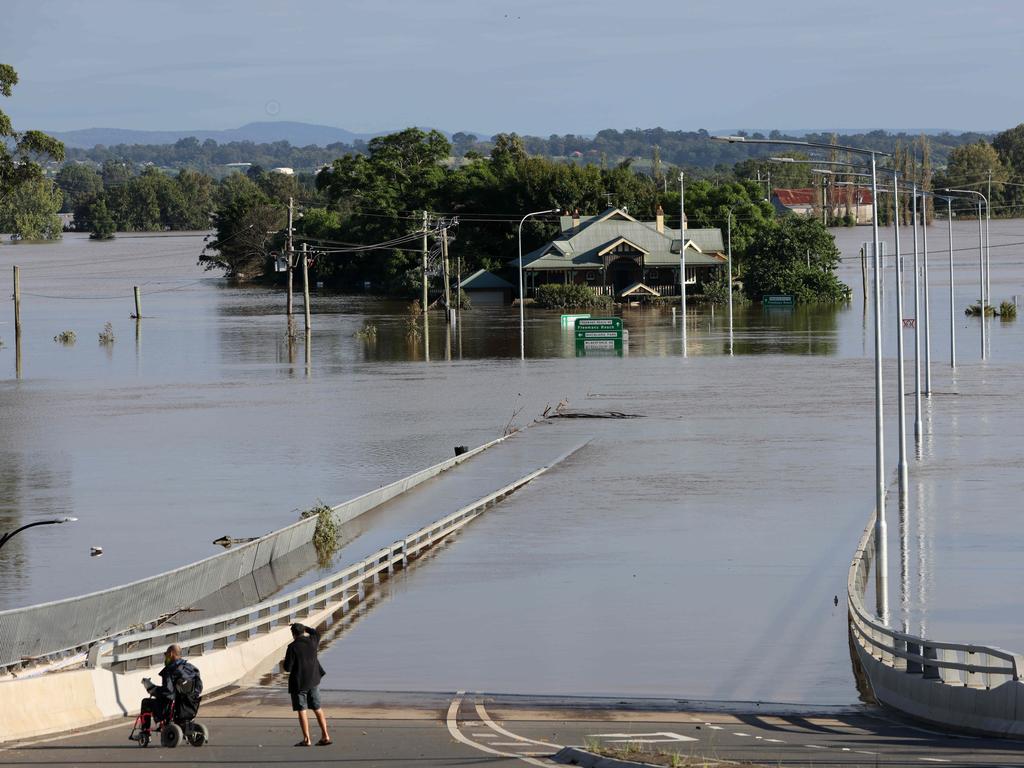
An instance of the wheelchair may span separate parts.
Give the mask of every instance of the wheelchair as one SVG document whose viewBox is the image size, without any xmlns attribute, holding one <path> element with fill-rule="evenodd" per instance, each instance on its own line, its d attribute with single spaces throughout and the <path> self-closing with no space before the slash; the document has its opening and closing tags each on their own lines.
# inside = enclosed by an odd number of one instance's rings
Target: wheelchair
<svg viewBox="0 0 1024 768">
<path fill-rule="evenodd" d="M 140 747 L 148 747 L 154 731 L 158 732 L 161 746 L 175 749 L 183 740 L 195 747 L 200 747 L 209 742 L 209 731 L 205 725 L 195 721 L 202 697 L 194 691 L 195 684 L 194 680 L 176 682 L 174 697 L 168 701 L 157 697 L 151 697 L 144 701 L 143 711 L 137 716 L 129 740 L 137 742 Z M 147 709 L 146 702 L 158 702 L 156 706 L 152 705 Z"/>
</svg>

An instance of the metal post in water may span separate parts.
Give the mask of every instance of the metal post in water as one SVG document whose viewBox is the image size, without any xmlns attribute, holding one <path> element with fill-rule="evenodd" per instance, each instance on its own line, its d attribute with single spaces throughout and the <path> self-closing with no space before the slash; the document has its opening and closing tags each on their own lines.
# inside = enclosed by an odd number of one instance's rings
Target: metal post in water
<svg viewBox="0 0 1024 768">
<path fill-rule="evenodd" d="M 897 395 L 898 435 L 898 477 L 900 506 L 905 506 L 908 492 L 908 469 L 906 439 L 905 367 L 904 342 L 902 325 L 904 312 L 903 299 L 903 260 L 900 243 L 900 217 L 898 188 L 899 184 L 898 173 L 894 170 L 893 177 L 894 227 L 895 249 L 896 305 L 897 356 L 897 375 L 898 391 Z"/>
<path fill-rule="evenodd" d="M 133 286 L 134 292 L 135 316 L 135 320 L 141 320 L 142 316 L 141 311 L 141 305 L 140 290 L 138 286 Z"/>
<path fill-rule="evenodd" d="M 930 295 L 927 229 L 928 223 L 927 218 L 928 204 L 925 198 L 922 220 L 923 271 L 924 325 L 924 394 L 930 398 L 931 392 L 931 366 L 930 343 Z"/>
<path fill-rule="evenodd" d="M 733 312 L 732 258 L 731 237 L 732 207 L 728 212 L 728 226 L 727 269 L 728 275 L 727 279 L 728 301 L 729 346 L 729 355 L 733 355 L 734 345 Z"/>
<path fill-rule="evenodd" d="M 682 356 L 687 358 L 687 332 L 685 254 L 686 221 L 685 214 L 685 187 L 684 174 L 681 170 L 679 176 L 681 197 L 680 202 L 681 221 L 680 232 L 680 272 L 681 306 L 682 346 Z"/>
<path fill-rule="evenodd" d="M 953 242 L 952 211 L 951 204 L 953 198 L 946 198 L 947 204 L 947 210 L 949 250 L 949 281 L 950 285 L 949 292 L 950 324 L 950 362 L 951 368 L 955 368 L 956 361 L 955 350 L 955 308 L 954 285 Z"/>
<path fill-rule="evenodd" d="M 888 618 L 888 591 L 887 536 L 885 510 L 884 428 L 883 417 L 881 290 L 881 260 L 878 224 L 878 206 L 877 167 L 876 154 L 871 152 L 873 261 L 874 277 L 873 296 L 874 300 L 875 350 L 875 466 L 876 505 L 875 538 L 876 613 L 884 623 Z"/>
<path fill-rule="evenodd" d="M 981 359 L 985 360 L 987 356 L 986 351 L 986 327 L 987 307 L 988 301 L 985 290 L 984 242 L 984 223 L 982 217 L 982 203 L 979 198 L 978 207 L 979 241 L 979 262 L 980 276 L 981 306 Z"/>
<path fill-rule="evenodd" d="M 922 408 L 922 376 L 921 365 L 920 320 L 919 258 L 918 241 L 918 199 L 916 182 L 912 186 L 913 247 L 914 257 L 913 261 L 914 277 L 913 285 L 914 291 L 914 341 L 915 351 L 914 355 L 915 367 L 915 413 L 914 432 L 915 436 L 919 441 L 923 431 Z"/>
</svg>

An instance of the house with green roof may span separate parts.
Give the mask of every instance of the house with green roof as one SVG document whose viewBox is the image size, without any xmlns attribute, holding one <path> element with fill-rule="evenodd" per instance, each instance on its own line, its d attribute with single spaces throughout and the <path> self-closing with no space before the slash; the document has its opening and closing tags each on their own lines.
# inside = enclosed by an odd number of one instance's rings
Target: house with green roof
<svg viewBox="0 0 1024 768">
<path fill-rule="evenodd" d="M 596 216 L 565 215 L 560 218 L 561 231 L 558 237 L 523 257 L 527 297 L 532 297 L 537 287 L 549 283 L 586 285 L 601 294 L 621 298 L 680 295 L 680 230 L 665 227 L 663 210 L 659 207 L 654 221 L 640 221 L 623 209 L 611 208 Z M 724 269 L 726 258 L 721 230 L 717 228 L 687 229 L 685 233 L 685 250 L 686 283 L 698 289 Z"/>
</svg>

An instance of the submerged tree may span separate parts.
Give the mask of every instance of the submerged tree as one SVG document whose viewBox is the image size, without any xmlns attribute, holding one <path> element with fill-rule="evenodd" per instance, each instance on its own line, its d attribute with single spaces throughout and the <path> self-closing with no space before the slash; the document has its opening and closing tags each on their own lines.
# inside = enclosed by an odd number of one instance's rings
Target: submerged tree
<svg viewBox="0 0 1024 768">
<path fill-rule="evenodd" d="M 0 203 L 15 193 L 21 186 L 43 178 L 43 170 L 37 161 L 41 159 L 64 160 L 64 147 L 61 142 L 39 131 L 32 130 L 21 132 L 15 131 L 8 115 L 0 109 Z M 18 83 L 18 74 L 9 64 L 0 64 L 0 94 L 10 98 L 14 86 Z"/>
</svg>

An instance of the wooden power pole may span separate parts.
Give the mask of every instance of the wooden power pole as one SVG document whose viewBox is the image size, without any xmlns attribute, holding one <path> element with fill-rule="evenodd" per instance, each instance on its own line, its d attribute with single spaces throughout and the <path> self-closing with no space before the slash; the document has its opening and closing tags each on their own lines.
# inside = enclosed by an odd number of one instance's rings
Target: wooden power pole
<svg viewBox="0 0 1024 768">
<path fill-rule="evenodd" d="M 447 226 L 442 226 L 441 231 L 442 259 L 442 267 L 444 283 L 444 291 L 446 318 L 446 322 L 451 323 L 451 290 L 449 273 L 448 252 Z"/>
<path fill-rule="evenodd" d="M 310 295 L 308 269 L 308 247 L 305 241 L 302 245 L 302 272 L 303 284 L 304 306 L 305 332 L 307 336 L 311 333 L 311 318 Z"/>
<path fill-rule="evenodd" d="M 287 311 L 288 337 L 294 336 L 293 313 L 293 269 L 294 265 L 293 244 L 293 215 L 294 211 L 293 198 L 290 197 L 288 207 L 288 223 L 286 248 L 287 256 Z"/>
</svg>

